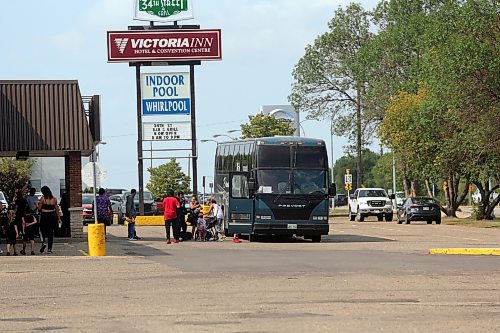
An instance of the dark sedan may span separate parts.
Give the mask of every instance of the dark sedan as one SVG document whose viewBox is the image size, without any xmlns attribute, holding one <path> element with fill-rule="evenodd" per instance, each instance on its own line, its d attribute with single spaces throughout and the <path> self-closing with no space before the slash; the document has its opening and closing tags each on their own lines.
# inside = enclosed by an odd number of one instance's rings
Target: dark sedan
<svg viewBox="0 0 500 333">
<path fill-rule="evenodd" d="M 429 224 L 432 224 L 432 220 L 436 222 L 436 224 L 441 224 L 441 215 L 440 206 L 438 202 L 432 198 L 428 197 L 415 197 L 413 198 L 406 198 L 402 205 L 398 205 L 397 218 L 398 225 L 402 223 L 408 224 L 412 221 L 425 221 Z"/>
</svg>

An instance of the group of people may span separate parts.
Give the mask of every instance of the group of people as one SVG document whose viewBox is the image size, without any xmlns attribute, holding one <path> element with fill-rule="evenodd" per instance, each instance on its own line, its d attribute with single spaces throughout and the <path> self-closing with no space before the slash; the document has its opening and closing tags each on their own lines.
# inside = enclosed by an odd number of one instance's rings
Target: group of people
<svg viewBox="0 0 500 333">
<path fill-rule="evenodd" d="M 173 189 L 168 189 L 163 200 L 165 229 L 166 233 L 166 244 L 177 243 L 182 241 L 193 240 L 201 241 L 214 240 L 223 241 L 225 238 L 223 222 L 224 218 L 224 213 L 222 207 L 218 204 L 214 198 L 210 198 L 208 203 L 210 207 L 209 211 L 204 214 L 201 206 L 196 195 L 193 195 L 188 204 L 183 192 L 179 191 L 176 196 Z M 136 236 L 135 227 L 135 219 L 137 215 L 133 201 L 136 194 L 136 190 L 132 189 L 126 203 L 126 219 L 128 223 L 128 240 L 134 241 L 141 238 Z M 239 239 L 235 236 L 232 242 L 239 242 Z M 188 233 L 188 222 L 192 230 Z M 170 237 L 173 236 L 173 241 Z"/>
<path fill-rule="evenodd" d="M 18 255 L 17 248 L 18 239 L 22 239 L 22 249 L 19 253 L 26 256 L 26 248 L 30 243 L 31 255 L 35 255 L 35 237 L 39 236 L 41 244 L 40 253 L 44 253 L 48 246 L 47 253 L 52 253 L 53 249 L 54 229 L 62 223 L 57 200 L 53 195 L 49 187 L 45 186 L 41 189 L 42 196 L 39 198 L 35 195 L 36 190 L 31 188 L 29 194 L 24 197 L 21 191 L 17 191 L 14 207 L 5 212 L 5 208 L 0 202 L 0 212 L 2 212 L 0 219 L 0 235 L 6 239 L 6 255 Z M 0 254 L 4 253 L 0 245 Z"/>
<path fill-rule="evenodd" d="M 173 232 L 174 243 L 178 243 L 183 240 L 188 240 L 192 239 L 200 241 L 214 240 L 222 241 L 225 239 L 223 223 L 224 215 L 221 206 L 217 204 L 216 200 L 212 198 L 208 201 L 210 206 L 209 211 L 204 214 L 196 195 L 191 196 L 188 206 L 184 194 L 181 190 L 175 197 L 173 189 L 169 189 L 163 201 L 164 209 L 164 217 L 166 232 L 166 243 L 171 245 L 170 234 L 171 227 Z M 188 222 L 191 226 L 191 232 L 187 232 Z"/>
</svg>

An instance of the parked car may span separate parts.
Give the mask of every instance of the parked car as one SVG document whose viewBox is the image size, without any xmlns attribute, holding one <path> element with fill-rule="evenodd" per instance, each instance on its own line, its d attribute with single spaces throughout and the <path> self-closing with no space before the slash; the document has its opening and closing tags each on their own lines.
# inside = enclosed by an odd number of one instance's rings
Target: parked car
<svg viewBox="0 0 500 333">
<path fill-rule="evenodd" d="M 116 195 L 111 195 L 109 198 L 111 202 L 112 206 L 113 214 L 116 214 L 118 223 L 121 223 L 123 219 L 122 206 L 122 195 L 120 194 L 114 194 Z"/>
<path fill-rule="evenodd" d="M 82 211 L 83 219 L 83 225 L 87 225 L 90 223 L 95 223 L 93 207 L 94 195 L 92 194 L 83 194 L 82 197 L 82 203 L 83 213 Z M 113 224 L 113 218 L 111 215 L 108 220 L 109 224 Z M 110 197 L 110 200 L 113 208 L 113 202 Z"/>
<path fill-rule="evenodd" d="M 475 203 L 478 204 L 481 202 L 482 197 L 480 192 L 477 188 L 472 195 L 472 198 Z M 498 196 L 499 194 L 496 192 L 491 192 L 490 195 L 489 201 L 490 203 L 495 200 Z"/>
<path fill-rule="evenodd" d="M 402 205 L 404 201 L 405 197 L 405 192 L 403 191 L 398 191 L 395 196 L 396 200 L 396 205 Z"/>
<path fill-rule="evenodd" d="M 335 207 L 348 205 L 348 200 L 347 195 L 343 194 L 337 194 L 334 198 L 334 205 Z"/>
<path fill-rule="evenodd" d="M 5 210 L 8 210 L 8 206 L 9 207 L 7 199 L 3 193 L 3 192 L 0 191 L 0 201 L 2 204 Z"/>
<path fill-rule="evenodd" d="M 82 197 L 82 203 L 83 213 L 82 211 L 83 219 L 83 225 L 87 225 L 89 223 L 93 223 L 94 221 L 93 207 L 94 195 L 92 194 L 83 194 Z"/>
<path fill-rule="evenodd" d="M 157 208 L 157 215 L 163 215 L 164 213 L 164 211 L 163 198 L 156 198 L 155 201 Z"/>
<path fill-rule="evenodd" d="M 439 203 L 435 199 L 428 197 L 416 197 L 412 198 L 406 198 L 402 205 L 398 205 L 397 216 L 397 224 L 408 224 L 412 221 L 427 221 L 427 224 L 432 224 L 432 220 L 436 222 L 436 224 L 441 224 L 441 212 Z"/>
<path fill-rule="evenodd" d="M 144 215 L 148 216 L 152 215 L 156 215 L 157 211 L 157 205 L 151 192 L 147 191 L 144 191 Z M 125 218 L 126 208 L 126 199 L 130 194 L 129 190 L 121 195 L 121 200 L 122 224 Z M 136 193 L 134 199 L 135 209 L 139 214 L 139 193 Z"/>
</svg>

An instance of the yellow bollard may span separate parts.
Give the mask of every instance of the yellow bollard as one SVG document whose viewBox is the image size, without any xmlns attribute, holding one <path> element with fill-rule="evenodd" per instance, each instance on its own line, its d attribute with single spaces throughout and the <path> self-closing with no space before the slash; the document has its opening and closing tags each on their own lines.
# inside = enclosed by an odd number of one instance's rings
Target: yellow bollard
<svg viewBox="0 0 500 333">
<path fill-rule="evenodd" d="M 104 224 L 88 224 L 88 238 L 89 256 L 106 256 L 105 239 L 105 233 Z"/>
<path fill-rule="evenodd" d="M 210 210 L 210 207 L 212 206 L 208 205 L 202 205 L 201 207 L 201 211 L 203 214 L 205 218 L 206 216 Z"/>
</svg>

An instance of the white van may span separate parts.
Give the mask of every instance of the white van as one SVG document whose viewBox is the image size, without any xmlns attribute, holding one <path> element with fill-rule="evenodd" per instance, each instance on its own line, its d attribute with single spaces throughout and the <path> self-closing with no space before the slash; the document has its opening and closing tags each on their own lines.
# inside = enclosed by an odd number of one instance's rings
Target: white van
<svg viewBox="0 0 500 333">
<path fill-rule="evenodd" d="M 6 210 L 7 210 L 9 205 L 8 204 L 7 200 L 4 194 L 0 190 L 0 201 Z"/>
</svg>

